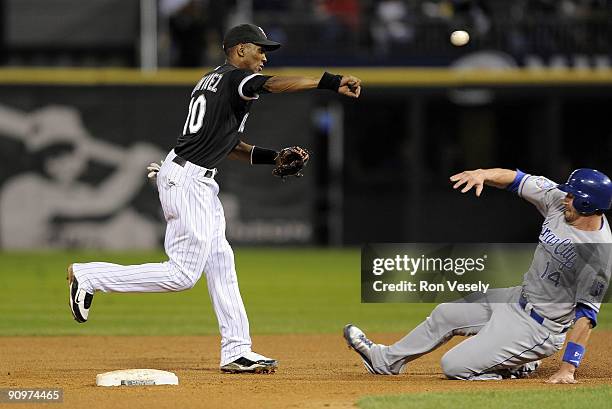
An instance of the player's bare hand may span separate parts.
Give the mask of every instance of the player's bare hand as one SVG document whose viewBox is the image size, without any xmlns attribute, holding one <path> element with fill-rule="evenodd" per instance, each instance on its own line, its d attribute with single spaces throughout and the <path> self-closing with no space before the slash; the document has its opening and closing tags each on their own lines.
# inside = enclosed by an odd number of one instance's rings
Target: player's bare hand
<svg viewBox="0 0 612 409">
<path fill-rule="evenodd" d="M 343 76 L 341 80 L 339 90 L 338 88 L 338 93 L 342 94 L 349 97 L 358 98 L 360 94 L 361 90 L 361 80 L 356 77 L 348 75 L 349 76 Z"/>
<path fill-rule="evenodd" d="M 573 384 L 577 383 L 573 372 L 561 369 L 547 379 L 546 383 L 553 384 Z"/>
<path fill-rule="evenodd" d="M 484 186 L 485 179 L 485 175 L 482 169 L 466 171 L 451 176 L 449 181 L 454 182 L 453 189 L 457 189 L 463 186 L 460 193 L 465 193 L 474 187 L 477 198 L 480 196 Z"/>
</svg>

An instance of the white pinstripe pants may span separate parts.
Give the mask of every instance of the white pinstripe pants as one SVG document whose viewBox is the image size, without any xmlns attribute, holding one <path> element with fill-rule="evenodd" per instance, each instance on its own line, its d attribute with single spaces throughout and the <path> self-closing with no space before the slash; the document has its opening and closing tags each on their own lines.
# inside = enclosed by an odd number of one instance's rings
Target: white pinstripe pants
<svg viewBox="0 0 612 409">
<path fill-rule="evenodd" d="M 182 291 L 193 287 L 205 271 L 210 297 L 218 320 L 221 336 L 221 365 L 231 362 L 251 350 L 248 320 L 238 285 L 233 252 L 225 236 L 225 221 L 223 209 L 218 196 L 219 187 L 214 179 L 205 177 L 203 168 L 188 162 L 182 167 L 171 160 L 176 156 L 172 150 L 166 158 L 157 177 L 159 196 L 167 224 L 164 247 L 169 258 L 167 262 L 125 266 L 105 262 L 75 263 L 72 268 L 76 277 L 86 291 L 119 292 L 153 292 Z"/>
</svg>

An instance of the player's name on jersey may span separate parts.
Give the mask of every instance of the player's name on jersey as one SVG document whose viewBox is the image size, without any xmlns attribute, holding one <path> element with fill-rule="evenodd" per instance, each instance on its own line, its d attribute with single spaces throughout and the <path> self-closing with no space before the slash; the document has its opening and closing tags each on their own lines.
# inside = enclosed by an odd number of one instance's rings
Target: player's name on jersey
<svg viewBox="0 0 612 409">
<path fill-rule="evenodd" d="M 215 73 L 211 73 L 203 77 L 196 85 L 193 92 L 207 90 L 213 92 L 217 92 L 217 88 L 224 74 Z"/>
<path fill-rule="evenodd" d="M 444 292 L 448 291 L 453 292 L 480 292 L 484 294 L 488 291 L 490 284 L 479 281 L 475 283 L 461 283 L 457 281 L 447 281 L 439 283 L 431 283 L 425 280 L 421 280 L 417 282 L 406 281 L 404 280 L 396 283 L 386 283 L 382 281 L 374 281 L 372 285 L 373 290 L 377 292 Z"/>
</svg>

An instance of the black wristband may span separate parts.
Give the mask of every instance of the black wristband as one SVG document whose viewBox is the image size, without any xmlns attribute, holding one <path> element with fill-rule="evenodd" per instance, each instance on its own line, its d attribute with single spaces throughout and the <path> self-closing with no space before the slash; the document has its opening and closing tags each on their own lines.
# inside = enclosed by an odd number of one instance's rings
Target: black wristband
<svg viewBox="0 0 612 409">
<path fill-rule="evenodd" d="M 332 74 L 328 72 L 324 72 L 318 84 L 317 89 L 328 89 L 337 92 L 340 86 L 342 75 Z"/>
<path fill-rule="evenodd" d="M 269 164 L 274 165 L 277 157 L 279 153 L 274 150 L 253 146 L 251 153 L 251 165 L 260 164 Z"/>
</svg>

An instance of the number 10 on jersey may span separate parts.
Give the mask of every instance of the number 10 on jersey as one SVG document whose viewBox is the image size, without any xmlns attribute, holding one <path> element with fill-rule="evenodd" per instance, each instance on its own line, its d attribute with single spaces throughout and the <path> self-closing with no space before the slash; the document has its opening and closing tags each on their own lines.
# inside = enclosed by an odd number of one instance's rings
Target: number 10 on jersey
<svg viewBox="0 0 612 409">
<path fill-rule="evenodd" d="M 197 133 L 202 127 L 205 113 L 206 109 L 206 100 L 203 94 L 201 94 L 197 97 L 192 97 L 189 106 L 189 111 L 184 126 L 183 131 L 183 135 L 188 135 Z"/>
</svg>

